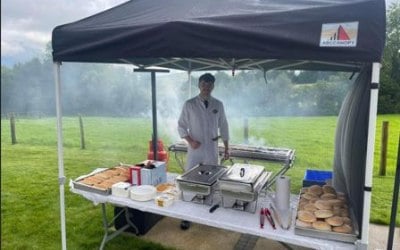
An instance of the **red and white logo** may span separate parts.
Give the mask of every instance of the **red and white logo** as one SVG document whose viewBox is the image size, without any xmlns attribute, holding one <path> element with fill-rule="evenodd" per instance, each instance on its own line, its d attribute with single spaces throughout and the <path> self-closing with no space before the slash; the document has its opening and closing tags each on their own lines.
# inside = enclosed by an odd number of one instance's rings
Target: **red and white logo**
<svg viewBox="0 0 400 250">
<path fill-rule="evenodd" d="M 358 22 L 349 22 L 347 23 L 336 23 L 322 24 L 320 43 L 320 47 L 356 47 L 357 43 L 358 27 Z"/>
</svg>

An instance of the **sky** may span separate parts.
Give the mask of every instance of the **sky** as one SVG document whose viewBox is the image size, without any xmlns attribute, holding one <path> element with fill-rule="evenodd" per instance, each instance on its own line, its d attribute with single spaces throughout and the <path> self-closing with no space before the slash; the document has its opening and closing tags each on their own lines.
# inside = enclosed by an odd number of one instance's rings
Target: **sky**
<svg viewBox="0 0 400 250">
<path fill-rule="evenodd" d="M 1 65 L 11 66 L 18 62 L 26 62 L 33 58 L 42 56 L 47 44 L 50 42 L 52 30 L 59 25 L 75 21 L 102 11 L 127 1 L 128 0 L 36 0 L 32 1 L 22 0 L 1 0 Z M 399 0 L 385 0 L 388 6 L 389 4 Z"/>
<path fill-rule="evenodd" d="M 35 57 L 40 57 L 45 50 L 46 46 L 51 40 L 51 35 L 52 31 L 56 26 L 79 20 L 83 18 L 97 13 L 127 1 L 128 0 L 35 0 L 31 1 L 23 0 L 1 0 L 1 64 L 11 66 L 18 62 L 25 62 Z"/>
</svg>

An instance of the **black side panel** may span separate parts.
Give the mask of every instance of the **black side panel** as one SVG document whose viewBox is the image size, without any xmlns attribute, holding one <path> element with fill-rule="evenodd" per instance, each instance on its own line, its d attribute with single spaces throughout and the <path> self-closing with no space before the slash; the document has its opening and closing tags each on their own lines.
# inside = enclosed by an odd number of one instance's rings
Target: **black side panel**
<svg viewBox="0 0 400 250">
<path fill-rule="evenodd" d="M 335 142 L 334 169 L 334 175 L 333 182 L 335 187 L 339 190 L 349 194 L 350 202 L 354 209 L 355 215 L 361 231 L 361 226 L 363 210 L 365 173 L 368 127 L 370 94 L 371 64 L 362 69 L 352 88 L 347 95 L 343 103 L 338 119 Z"/>
</svg>

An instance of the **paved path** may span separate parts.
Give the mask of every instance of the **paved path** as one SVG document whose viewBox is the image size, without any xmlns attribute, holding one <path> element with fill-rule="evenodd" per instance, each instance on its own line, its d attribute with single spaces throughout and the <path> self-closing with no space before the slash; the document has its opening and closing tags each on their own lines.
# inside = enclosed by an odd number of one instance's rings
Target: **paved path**
<svg viewBox="0 0 400 250">
<path fill-rule="evenodd" d="M 180 229 L 180 220 L 165 217 L 150 230 L 143 238 L 169 246 L 181 250 L 252 250 L 283 250 L 287 249 L 302 250 L 306 250 L 307 248 L 291 245 L 282 245 L 281 243 L 274 241 L 247 235 L 194 223 L 188 230 L 184 231 Z M 369 235 L 369 250 L 382 250 L 387 248 L 387 244 L 389 227 L 370 224 Z M 394 246 L 393 250 L 400 250 L 400 229 L 396 228 L 395 233 Z"/>
</svg>

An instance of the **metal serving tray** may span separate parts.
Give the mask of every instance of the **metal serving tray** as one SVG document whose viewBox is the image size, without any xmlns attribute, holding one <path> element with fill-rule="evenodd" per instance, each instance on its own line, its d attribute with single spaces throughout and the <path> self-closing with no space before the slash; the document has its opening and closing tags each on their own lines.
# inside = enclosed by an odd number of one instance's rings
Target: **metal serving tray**
<svg viewBox="0 0 400 250">
<path fill-rule="evenodd" d="M 237 192 L 254 192 L 256 183 L 259 182 L 259 178 L 266 172 L 263 166 L 254 165 L 246 164 L 240 164 L 236 163 L 225 172 L 225 173 L 219 180 L 219 186 L 222 191 L 222 189 Z M 264 178 L 268 178 L 265 175 Z"/>
<path fill-rule="evenodd" d="M 184 174 L 176 178 L 179 188 L 182 192 L 182 201 L 192 201 L 197 203 L 201 203 L 211 205 L 214 193 L 218 178 L 225 173 L 226 169 L 224 166 L 214 165 L 209 165 L 199 164 Z"/>
<path fill-rule="evenodd" d="M 111 169 L 116 168 L 114 167 L 112 168 L 107 168 L 96 170 L 89 174 L 82 176 L 81 176 L 76 179 L 72 181 L 73 186 L 75 189 L 79 189 L 81 190 L 104 195 L 110 195 L 111 193 L 111 188 L 109 188 L 105 189 L 89 185 L 86 184 L 81 182 L 80 181 L 86 178 L 96 175 L 100 173 L 103 173 L 110 170 Z M 123 166 L 119 166 L 117 167 L 121 167 Z"/>
<path fill-rule="evenodd" d="M 78 183 L 80 182 L 73 181 L 73 185 L 75 189 L 79 189 L 81 190 L 104 195 L 110 195 L 111 193 L 111 189 L 103 189 L 96 187 L 87 185 L 83 183 Z M 79 181 L 78 179 L 77 181 Z"/>
<path fill-rule="evenodd" d="M 214 184 L 218 179 L 219 177 L 225 173 L 226 169 L 226 167 L 218 165 L 212 165 L 198 164 L 198 165 L 182 175 L 177 177 L 177 181 L 181 183 L 184 182 L 188 182 L 192 184 L 196 183 L 197 184 L 210 186 Z"/>
<path fill-rule="evenodd" d="M 313 237 L 323 239 L 333 240 L 338 241 L 352 243 L 356 242 L 358 240 L 359 230 L 354 213 L 354 212 L 351 206 L 349 205 L 348 209 L 350 214 L 350 218 L 352 221 L 352 227 L 353 229 L 351 233 L 340 233 L 332 231 L 323 231 L 311 228 L 306 228 L 297 226 L 295 222 L 295 225 L 294 232 L 298 235 Z"/>
<path fill-rule="evenodd" d="M 262 170 L 260 174 L 255 171 L 255 175 L 259 175 L 253 184 L 253 180 L 246 182 L 236 181 L 236 176 L 232 181 L 232 179 L 224 181 L 222 180 L 219 181 L 219 185 L 222 198 L 223 207 L 228 208 L 232 208 L 254 213 L 256 211 L 258 196 L 263 187 L 266 186 L 269 179 L 273 172 L 266 172 L 262 166 Z M 248 179 L 253 179 L 249 177 Z"/>
<path fill-rule="evenodd" d="M 87 175 L 86 175 L 79 177 L 73 181 L 72 181 L 74 189 L 79 189 L 85 191 L 101 194 L 105 195 L 109 195 L 111 194 L 111 190 L 109 189 L 103 189 L 88 185 L 84 183 L 81 183 L 80 181 L 88 177 L 93 176 L 96 174 L 104 172 L 108 170 L 109 169 L 104 169 L 100 171 L 95 171 Z"/>
<path fill-rule="evenodd" d="M 314 237 L 322 239 L 334 240 L 339 241 L 351 243 L 353 243 L 358 240 L 358 236 L 359 232 L 357 224 L 353 215 L 351 217 L 353 224 L 353 226 L 352 224 L 353 229 L 352 233 L 346 234 L 347 233 L 342 233 L 332 232 L 334 231 L 327 232 L 319 230 L 300 227 L 296 225 L 295 226 L 295 234 L 305 236 Z"/>
</svg>

